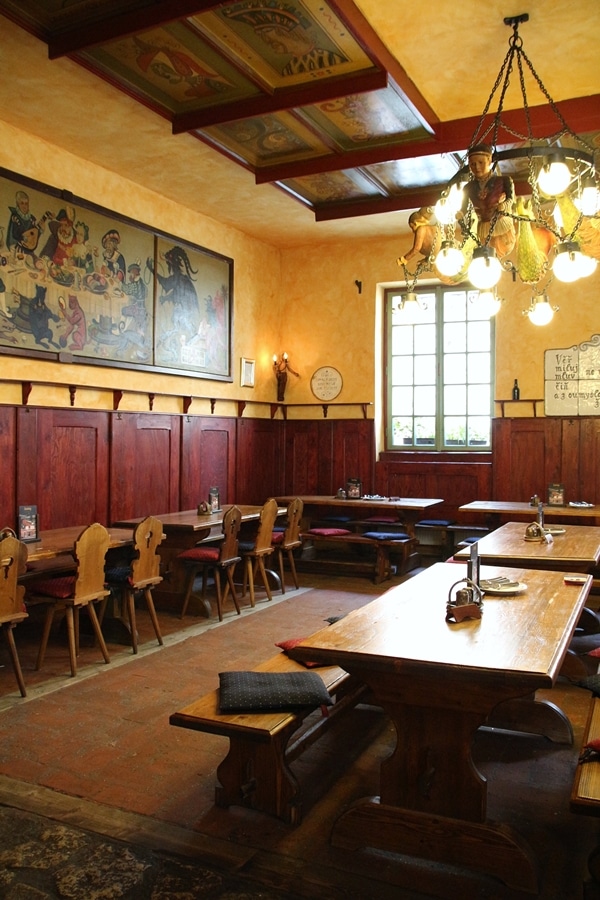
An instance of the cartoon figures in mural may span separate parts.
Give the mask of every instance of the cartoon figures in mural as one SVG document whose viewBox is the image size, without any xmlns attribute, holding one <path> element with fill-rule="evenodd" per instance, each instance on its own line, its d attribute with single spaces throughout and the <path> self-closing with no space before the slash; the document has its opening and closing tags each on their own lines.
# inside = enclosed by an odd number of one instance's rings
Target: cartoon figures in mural
<svg viewBox="0 0 600 900">
<path fill-rule="evenodd" d="M 181 244 L 158 241 L 155 256 L 147 253 L 156 238 L 124 230 L 101 217 L 102 228 L 98 228 L 98 213 L 83 217 L 72 204 L 64 203 L 56 215 L 49 212 L 39 219 L 31 209 L 40 203 L 40 194 L 33 195 L 19 189 L 8 206 L 8 227 L 1 229 L 0 270 L 0 344 L 100 358 L 226 372 L 229 362 L 229 286 L 216 279 L 212 269 L 208 279 L 212 286 L 200 294 L 198 282 L 200 276 L 195 256 Z M 144 251 L 143 262 L 137 257 L 127 267 L 124 247 Z M 0 190 L 7 189 L 0 178 Z"/>
<path fill-rule="evenodd" d="M 70 350 L 79 351 L 83 350 L 87 341 L 87 332 L 85 312 L 82 308 L 76 295 L 71 293 L 68 297 L 68 310 L 65 306 L 64 299 L 59 296 L 59 305 L 63 315 L 68 325 L 64 332 L 60 335 L 59 342 L 61 348 L 66 348 L 69 337 L 71 336 Z"/>
<path fill-rule="evenodd" d="M 199 303 L 193 277 L 198 272 L 191 265 L 187 252 L 181 246 L 173 246 L 163 255 L 167 268 L 167 274 L 156 271 L 156 278 L 161 289 L 159 300 L 161 305 L 172 304 L 171 327 L 161 335 L 160 345 L 172 360 L 178 359 L 180 345 L 196 338 L 200 330 L 201 320 Z M 154 261 L 148 257 L 147 266 L 154 273 Z"/>
</svg>

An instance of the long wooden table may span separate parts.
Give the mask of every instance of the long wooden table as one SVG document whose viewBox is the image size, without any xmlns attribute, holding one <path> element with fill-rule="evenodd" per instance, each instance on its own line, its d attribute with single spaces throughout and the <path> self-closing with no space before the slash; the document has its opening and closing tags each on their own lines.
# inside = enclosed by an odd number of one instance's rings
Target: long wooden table
<svg viewBox="0 0 600 900">
<path fill-rule="evenodd" d="M 409 536 L 414 537 L 414 524 L 428 511 L 444 502 L 442 498 L 384 498 L 376 499 L 372 498 L 340 499 L 335 496 L 319 495 L 299 495 L 303 501 L 305 515 L 314 507 L 321 515 L 324 508 L 330 508 L 337 513 L 352 511 L 352 513 L 360 512 L 366 514 L 372 511 L 380 512 L 401 513 Z M 277 497 L 279 503 L 287 504 L 293 499 L 293 495 Z"/>
<path fill-rule="evenodd" d="M 53 559 L 63 556 L 72 555 L 75 542 L 86 526 L 79 525 L 41 531 L 39 535 L 40 540 L 27 543 L 28 553 L 28 562 Z M 133 536 L 131 528 L 113 527 L 108 528 L 110 539 L 110 547 L 115 548 L 132 544 Z"/>
<path fill-rule="evenodd" d="M 341 667 L 369 685 L 376 700 L 392 718 L 397 734 L 397 747 L 381 766 L 379 796 L 360 799 L 338 817 L 332 832 L 332 844 L 356 852 L 368 847 L 480 869 L 519 889 L 534 893 L 537 888 L 536 863 L 521 836 L 508 825 L 487 820 L 487 783 L 475 766 L 471 750 L 476 730 L 487 723 L 497 704 L 519 702 L 536 716 L 534 691 L 553 686 L 591 584 L 589 576 L 584 585 L 566 585 L 561 572 L 485 569 L 486 577 L 504 574 L 527 584 L 527 592 L 511 597 L 485 597 L 482 617 L 450 625 L 445 617 L 449 589 L 463 574 L 454 563 L 438 563 L 303 641 L 288 653 L 296 659 Z"/>
<path fill-rule="evenodd" d="M 176 559 L 181 552 L 194 546 L 201 541 L 221 538 L 223 516 L 232 504 L 224 504 L 221 510 L 205 515 L 199 515 L 197 509 L 193 509 L 155 515 L 162 524 L 166 537 L 159 549 L 161 560 L 161 572 L 164 578 L 163 582 L 154 589 L 153 594 L 157 601 L 171 608 L 180 609 L 183 600 L 186 575 L 184 566 Z M 258 521 L 262 509 L 262 505 L 237 505 L 242 513 L 242 524 Z M 199 612 L 207 617 L 211 615 L 210 605 L 194 594 L 190 604 L 190 611 Z M 119 520 L 114 524 L 118 527 L 135 527 L 144 517 Z M 278 516 L 286 515 L 287 509 L 279 508 Z"/>
<path fill-rule="evenodd" d="M 580 573 L 591 573 L 597 568 L 600 561 L 600 527 L 564 524 L 564 534 L 556 534 L 552 536 L 552 542 L 525 540 L 526 523 L 511 522 L 503 525 L 481 538 L 477 543 L 479 557 L 483 563 L 493 565 L 516 566 L 534 569 L 549 569 Z M 455 559 L 461 560 L 469 559 L 470 547 L 455 553 Z"/>
<path fill-rule="evenodd" d="M 503 517 L 524 517 L 533 521 L 537 519 L 537 508 L 526 502 L 506 501 L 476 500 L 459 507 L 459 512 L 485 514 L 486 522 L 495 529 L 500 524 Z M 544 504 L 543 509 L 545 518 L 561 521 L 568 521 L 574 518 L 589 518 L 600 521 L 600 506 L 579 507 L 563 506 L 550 506 Z"/>
</svg>

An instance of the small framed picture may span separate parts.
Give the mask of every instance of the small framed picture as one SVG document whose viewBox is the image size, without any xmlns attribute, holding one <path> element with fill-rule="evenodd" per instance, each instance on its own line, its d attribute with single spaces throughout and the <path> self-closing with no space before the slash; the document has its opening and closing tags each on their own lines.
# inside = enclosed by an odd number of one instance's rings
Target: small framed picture
<svg viewBox="0 0 600 900">
<path fill-rule="evenodd" d="M 564 488 L 563 484 L 551 483 L 548 488 L 548 506 L 564 506 Z"/>
<path fill-rule="evenodd" d="M 240 382 L 241 386 L 254 387 L 255 383 L 255 360 L 241 357 L 241 369 Z"/>
<path fill-rule="evenodd" d="M 37 506 L 20 506 L 18 509 L 18 537 L 21 542 L 34 542 L 39 540 L 38 527 L 38 521 Z"/>
</svg>

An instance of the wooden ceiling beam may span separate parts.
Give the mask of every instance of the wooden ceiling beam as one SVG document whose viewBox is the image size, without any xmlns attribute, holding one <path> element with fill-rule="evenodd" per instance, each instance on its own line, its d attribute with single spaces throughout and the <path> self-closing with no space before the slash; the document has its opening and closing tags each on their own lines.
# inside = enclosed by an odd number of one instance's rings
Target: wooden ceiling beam
<svg viewBox="0 0 600 900">
<path fill-rule="evenodd" d="M 463 119 L 440 123 L 436 127 L 436 132 L 433 138 L 426 137 L 410 140 L 398 140 L 395 144 L 387 143 L 382 146 L 343 152 L 301 161 L 260 168 L 255 175 L 257 185 L 346 169 L 350 169 L 400 160 L 452 153 L 464 153 L 469 146 L 480 117 L 470 117 Z M 572 130 L 580 134 L 600 130 L 600 94 L 588 97 L 565 100 L 556 105 Z M 530 117 L 534 134 L 539 135 L 551 133 L 559 129 L 560 124 L 548 104 L 530 108 Z M 525 126 L 523 110 L 503 111 L 502 118 L 508 127 L 522 132 Z M 502 129 L 499 134 L 499 144 L 515 144 L 517 140 L 511 132 Z M 491 114 L 486 120 L 487 125 L 494 119 Z"/>
<path fill-rule="evenodd" d="M 435 206 L 445 185 L 441 185 L 431 188 L 410 190 L 404 191 L 400 194 L 386 197 L 373 197 L 362 200 L 328 204 L 313 209 L 315 216 L 315 221 L 327 221 L 393 212 L 410 211 L 428 206 Z M 515 194 L 528 196 L 532 190 L 527 183 L 516 182 L 515 187 Z"/>
<path fill-rule="evenodd" d="M 217 0 L 169 0 L 168 4 L 153 2 L 143 5 L 139 8 L 112 15 L 108 15 L 97 21 L 89 21 L 88 16 L 81 16 L 78 21 L 75 11 L 73 15 L 74 24 L 67 30 L 58 31 L 48 40 L 49 58 L 54 59 L 68 55 L 72 55 L 98 45 L 163 25 L 176 20 L 206 12 L 223 4 Z"/>
<path fill-rule="evenodd" d="M 366 72 L 340 77 L 326 79 L 290 88 L 274 90 L 273 94 L 247 98 L 242 100 L 205 109 L 183 113 L 173 117 L 172 124 L 173 133 L 176 134 L 198 130 L 212 126 L 312 105 L 356 94 L 385 89 L 388 84 L 388 77 L 385 71 L 373 69 Z"/>
</svg>

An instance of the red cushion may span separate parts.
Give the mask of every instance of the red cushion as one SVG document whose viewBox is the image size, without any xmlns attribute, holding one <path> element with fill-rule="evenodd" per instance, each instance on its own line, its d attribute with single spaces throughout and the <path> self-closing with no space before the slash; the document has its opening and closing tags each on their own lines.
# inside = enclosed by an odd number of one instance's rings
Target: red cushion
<svg viewBox="0 0 600 900">
<path fill-rule="evenodd" d="M 307 534 L 312 534 L 324 536 L 329 536 L 348 535 L 352 533 L 349 529 L 333 528 L 315 528 L 309 530 Z"/>
<path fill-rule="evenodd" d="M 75 588 L 75 576 L 66 576 L 58 578 L 50 579 L 33 583 L 29 587 L 29 591 L 33 594 L 38 594 L 59 599 L 65 599 L 72 596 Z"/>
<path fill-rule="evenodd" d="M 271 539 L 272 544 L 279 544 L 279 543 L 283 542 L 284 536 L 284 532 L 273 532 L 272 535 L 272 541 Z"/>
<path fill-rule="evenodd" d="M 214 562 L 219 560 L 220 550 L 214 547 L 195 547 L 181 553 L 177 558 L 183 560 L 198 562 Z"/>
<path fill-rule="evenodd" d="M 285 651 L 292 649 L 307 638 L 301 636 L 300 638 L 290 639 L 280 642 L 276 642 L 275 646 L 279 647 Z M 307 668 L 317 667 L 322 664 L 308 661 L 306 662 L 302 661 L 302 665 L 303 665 Z"/>
<path fill-rule="evenodd" d="M 595 648 L 588 652 L 587 656 L 588 655 L 591 657 L 597 658 L 600 657 L 600 647 L 596 648 Z"/>
</svg>

